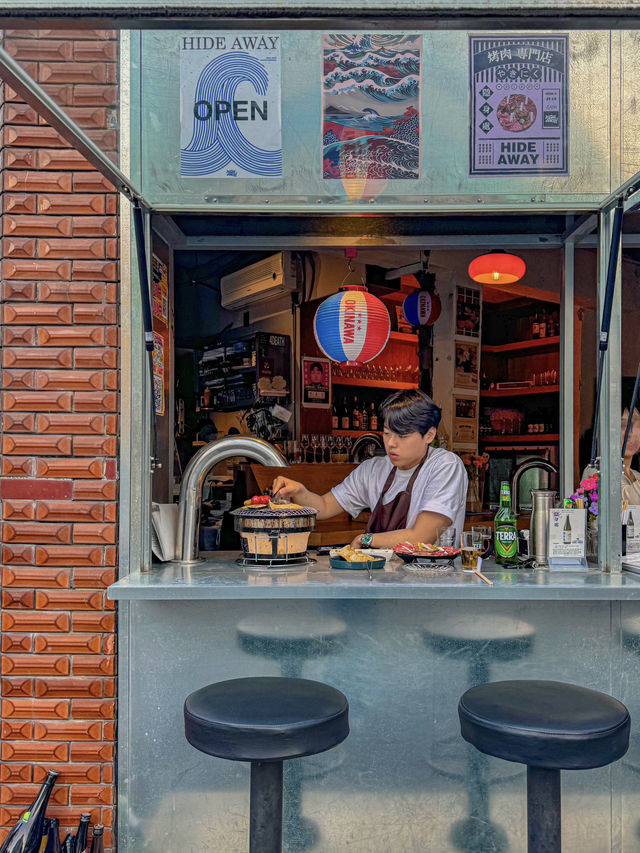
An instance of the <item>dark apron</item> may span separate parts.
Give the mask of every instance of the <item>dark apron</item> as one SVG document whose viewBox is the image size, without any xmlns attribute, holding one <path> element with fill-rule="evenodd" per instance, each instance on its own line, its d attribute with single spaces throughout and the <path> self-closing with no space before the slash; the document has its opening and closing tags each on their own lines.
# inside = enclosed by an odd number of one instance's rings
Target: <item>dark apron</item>
<svg viewBox="0 0 640 853">
<path fill-rule="evenodd" d="M 413 487 L 416 479 L 426 460 L 427 455 L 412 474 L 405 490 L 398 493 L 395 498 L 386 504 L 383 504 L 383 499 L 393 483 L 397 469 L 394 467 L 387 478 L 380 497 L 372 513 L 367 526 L 366 533 L 380 533 L 389 531 L 406 529 Z"/>
</svg>

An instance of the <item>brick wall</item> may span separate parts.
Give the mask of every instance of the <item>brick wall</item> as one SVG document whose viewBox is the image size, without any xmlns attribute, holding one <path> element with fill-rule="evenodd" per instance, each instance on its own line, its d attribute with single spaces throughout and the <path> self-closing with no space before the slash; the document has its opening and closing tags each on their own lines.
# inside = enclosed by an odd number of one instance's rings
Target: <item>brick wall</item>
<svg viewBox="0 0 640 853">
<path fill-rule="evenodd" d="M 2 101 L 2 381 L 1 426 L 2 588 L 0 842 L 35 794 L 49 767 L 61 772 L 48 813 L 58 816 L 63 827 L 73 827 L 84 810 L 106 826 L 106 845 L 111 848 L 114 805 L 115 643 L 113 606 L 106 600 L 105 588 L 115 577 L 117 532 L 118 366 L 118 246 L 117 197 L 110 184 L 5 86 Z M 3 33 L 3 46 L 115 160 L 117 146 L 117 38 L 113 31 L 15 31 Z"/>
</svg>

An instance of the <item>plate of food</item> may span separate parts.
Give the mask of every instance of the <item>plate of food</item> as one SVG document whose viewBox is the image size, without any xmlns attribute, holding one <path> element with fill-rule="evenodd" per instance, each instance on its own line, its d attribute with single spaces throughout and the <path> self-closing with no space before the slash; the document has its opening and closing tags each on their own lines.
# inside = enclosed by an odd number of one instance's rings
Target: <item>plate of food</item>
<svg viewBox="0 0 640 853">
<path fill-rule="evenodd" d="M 461 549 L 453 546 L 442 546 L 419 542 L 417 543 L 404 542 L 398 544 L 394 549 L 394 554 L 408 564 L 417 560 L 429 561 L 433 560 L 438 561 L 442 560 L 451 561 L 461 552 Z"/>
<path fill-rule="evenodd" d="M 331 568 L 339 570 L 365 570 L 380 569 L 384 568 L 386 560 L 384 555 L 369 554 L 353 548 L 349 545 L 337 550 L 330 552 L 330 562 Z"/>
</svg>

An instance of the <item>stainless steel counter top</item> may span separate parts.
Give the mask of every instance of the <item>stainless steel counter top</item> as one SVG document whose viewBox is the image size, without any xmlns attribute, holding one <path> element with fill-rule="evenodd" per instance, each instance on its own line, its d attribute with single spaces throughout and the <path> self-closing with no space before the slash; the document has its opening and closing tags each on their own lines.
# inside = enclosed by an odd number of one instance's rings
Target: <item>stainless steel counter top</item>
<svg viewBox="0 0 640 853">
<path fill-rule="evenodd" d="M 419 574 L 409 571 L 397 560 L 387 564 L 385 570 L 372 571 L 373 580 L 369 580 L 367 572 L 362 570 L 336 571 L 330 569 L 328 557 L 321 557 L 309 568 L 275 571 L 240 568 L 235 562 L 237 554 L 220 552 L 215 557 L 190 568 L 184 568 L 174 563 L 163 564 L 146 573 L 136 571 L 109 587 L 108 596 L 111 600 L 296 599 L 419 599 L 608 600 L 640 600 L 640 576 L 624 573 L 620 575 L 606 574 L 594 569 L 586 572 L 564 572 L 540 570 L 521 570 L 503 571 L 489 560 L 484 563 L 483 572 L 495 583 L 490 587 L 473 574 L 464 573 L 457 567 L 450 573 L 436 576 Z"/>
</svg>

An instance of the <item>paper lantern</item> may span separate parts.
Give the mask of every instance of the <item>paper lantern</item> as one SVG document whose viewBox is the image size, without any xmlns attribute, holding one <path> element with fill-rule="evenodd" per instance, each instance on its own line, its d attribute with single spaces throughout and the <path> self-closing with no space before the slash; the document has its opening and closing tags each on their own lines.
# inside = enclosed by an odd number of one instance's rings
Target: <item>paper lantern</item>
<svg viewBox="0 0 640 853">
<path fill-rule="evenodd" d="M 385 347 L 390 333 L 390 319 L 388 311 L 383 303 L 363 286 L 347 286 L 328 298 L 319 306 L 314 319 L 314 332 L 317 344 L 324 354 L 333 361 L 359 365 L 370 361 L 377 357 Z"/>
<path fill-rule="evenodd" d="M 520 257 L 501 251 L 496 251 L 478 257 L 471 262 L 468 269 L 468 274 L 475 282 L 485 284 L 511 284 L 520 280 L 526 272 L 526 264 Z"/>
<path fill-rule="evenodd" d="M 405 318 L 412 326 L 427 325 L 433 325 L 439 317 L 441 312 L 441 302 L 438 294 L 425 291 L 417 291 L 410 294 L 405 298 L 402 309 Z"/>
</svg>

